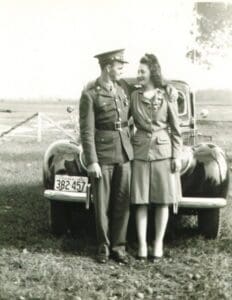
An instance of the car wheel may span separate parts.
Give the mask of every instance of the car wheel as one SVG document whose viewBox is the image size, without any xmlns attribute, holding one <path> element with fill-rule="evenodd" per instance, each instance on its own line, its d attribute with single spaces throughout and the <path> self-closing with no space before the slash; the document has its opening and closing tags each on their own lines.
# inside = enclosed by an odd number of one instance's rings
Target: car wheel
<svg viewBox="0 0 232 300">
<path fill-rule="evenodd" d="M 68 231 L 68 210 L 67 203 L 55 201 L 53 200 L 54 201 L 49 201 L 49 218 L 51 230 L 53 234 L 60 235 L 66 234 Z"/>
<path fill-rule="evenodd" d="M 221 219 L 221 212 L 220 208 L 215 208 L 213 209 L 207 209 L 203 210 L 203 209 L 198 212 L 198 228 L 200 233 L 205 237 L 210 239 L 214 239 L 218 237 L 220 233 Z"/>
</svg>

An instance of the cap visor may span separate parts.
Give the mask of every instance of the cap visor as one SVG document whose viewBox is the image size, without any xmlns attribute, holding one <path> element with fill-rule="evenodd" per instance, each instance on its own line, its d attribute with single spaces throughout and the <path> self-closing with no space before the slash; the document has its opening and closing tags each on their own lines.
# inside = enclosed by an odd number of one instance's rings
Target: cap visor
<svg viewBox="0 0 232 300">
<path fill-rule="evenodd" d="M 129 64 L 129 62 L 124 60 L 114 60 L 125 64 Z"/>
</svg>

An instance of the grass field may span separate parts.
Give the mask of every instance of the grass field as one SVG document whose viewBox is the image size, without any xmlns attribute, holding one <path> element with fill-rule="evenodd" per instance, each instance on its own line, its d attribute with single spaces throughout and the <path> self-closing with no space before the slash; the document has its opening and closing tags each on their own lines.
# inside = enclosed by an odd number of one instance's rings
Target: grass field
<svg viewBox="0 0 232 300">
<path fill-rule="evenodd" d="M 206 240 L 199 236 L 195 228 L 180 229 L 167 239 L 165 246 L 165 258 L 155 264 L 147 263 L 141 264 L 133 258 L 136 252 L 135 247 L 130 246 L 131 262 L 130 266 L 121 266 L 112 261 L 108 264 L 103 266 L 96 263 L 94 259 L 95 251 L 95 237 L 83 227 L 79 235 L 56 238 L 49 232 L 48 215 L 48 204 L 43 197 L 42 176 L 42 161 L 44 152 L 51 142 L 63 136 L 50 128 L 49 132 L 44 133 L 42 142 L 37 144 L 36 137 L 21 138 L 18 134 L 0 141 L 0 160 L 2 169 L 0 176 L 0 299 L 74 299 L 78 300 L 83 299 L 174 299 L 232 299 L 232 215 L 231 190 L 227 208 L 223 210 L 223 223 L 221 239 L 215 240 Z M 11 125 L 37 111 L 44 111 L 68 128 L 70 119 L 65 111 L 66 103 L 30 104 L 25 105 L 1 102 L 1 107 L 13 109 L 13 113 L 9 114 L 1 113 L 1 131 L 7 129 Z M 231 138 L 232 122 L 224 122 L 223 113 L 218 121 L 199 121 L 199 129 L 204 134 L 211 134 L 215 137 L 214 141 L 225 149 L 230 162 L 232 157 L 232 143 Z M 29 125 L 30 133 L 36 135 L 36 122 L 32 121 Z M 213 105 L 203 101 L 200 106 L 209 108 Z M 232 107 L 228 103 L 224 111 L 232 113 Z"/>
</svg>

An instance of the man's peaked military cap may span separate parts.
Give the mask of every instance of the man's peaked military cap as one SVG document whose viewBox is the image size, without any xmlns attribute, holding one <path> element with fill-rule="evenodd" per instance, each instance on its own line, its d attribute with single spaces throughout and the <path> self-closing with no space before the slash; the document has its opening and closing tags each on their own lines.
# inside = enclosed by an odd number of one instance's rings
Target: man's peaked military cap
<svg viewBox="0 0 232 300">
<path fill-rule="evenodd" d="M 100 64 L 103 64 L 112 62 L 117 61 L 123 63 L 128 63 L 128 62 L 124 60 L 124 49 L 119 49 L 117 50 L 116 50 L 95 55 L 95 56 L 93 57 L 98 59 Z"/>
</svg>

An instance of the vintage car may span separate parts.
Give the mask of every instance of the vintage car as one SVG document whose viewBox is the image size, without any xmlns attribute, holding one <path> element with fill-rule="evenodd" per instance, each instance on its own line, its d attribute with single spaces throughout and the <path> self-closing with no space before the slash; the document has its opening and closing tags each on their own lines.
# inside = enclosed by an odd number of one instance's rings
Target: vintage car
<svg viewBox="0 0 232 300">
<path fill-rule="evenodd" d="M 197 215 L 199 233 L 208 238 L 215 238 L 219 235 L 221 220 L 221 208 L 226 206 L 229 181 L 229 169 L 224 151 L 218 146 L 213 143 L 211 137 L 206 137 L 207 141 L 203 142 L 197 130 L 196 123 L 196 116 L 194 96 L 186 82 L 175 80 L 170 80 L 170 82 L 178 91 L 179 96 L 177 102 L 178 110 L 184 143 L 182 154 L 182 161 L 181 178 L 183 197 L 179 204 L 179 214 Z M 91 190 L 91 184 L 87 174 L 84 157 L 80 143 L 73 140 L 58 140 L 49 146 L 44 156 L 43 168 L 44 196 L 49 200 L 50 210 L 50 222 L 53 233 L 58 234 L 62 234 L 73 229 L 76 226 L 80 230 L 89 223 L 93 227 L 94 219 Z M 136 79 L 123 79 L 121 83 L 129 93 L 138 87 L 136 84 Z"/>
</svg>

